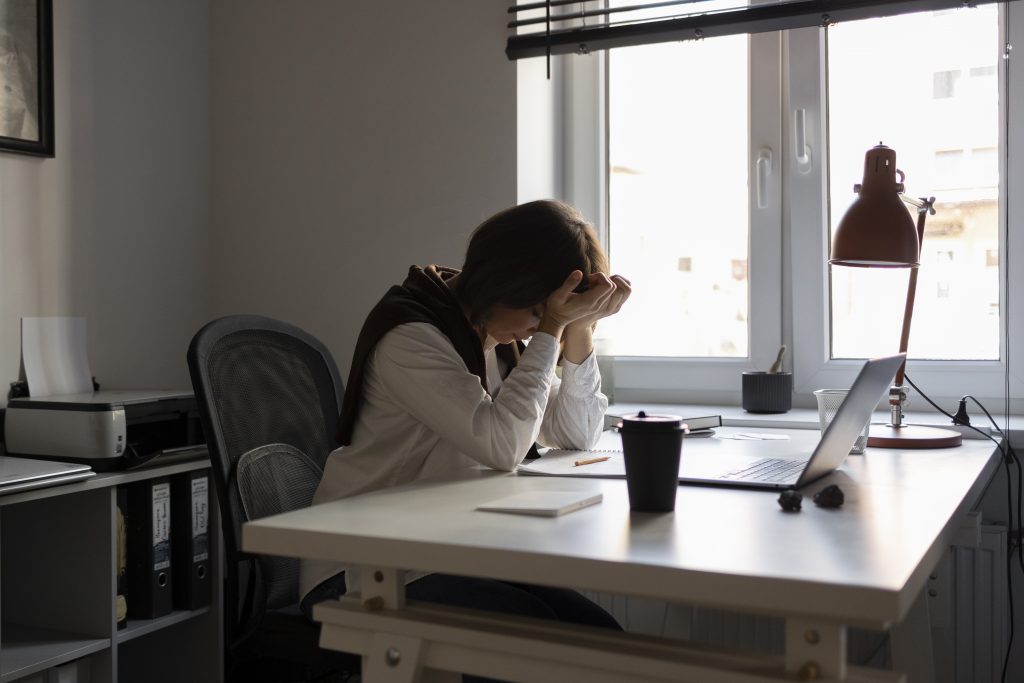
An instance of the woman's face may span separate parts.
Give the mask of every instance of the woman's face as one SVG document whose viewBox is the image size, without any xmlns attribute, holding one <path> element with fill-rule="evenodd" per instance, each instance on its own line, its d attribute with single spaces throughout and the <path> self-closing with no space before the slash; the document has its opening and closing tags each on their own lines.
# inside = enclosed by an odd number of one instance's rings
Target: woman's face
<svg viewBox="0 0 1024 683">
<path fill-rule="evenodd" d="M 545 306 L 541 304 L 530 308 L 515 309 L 497 305 L 482 325 L 486 334 L 500 344 L 509 343 L 530 338 L 536 331 Z"/>
</svg>

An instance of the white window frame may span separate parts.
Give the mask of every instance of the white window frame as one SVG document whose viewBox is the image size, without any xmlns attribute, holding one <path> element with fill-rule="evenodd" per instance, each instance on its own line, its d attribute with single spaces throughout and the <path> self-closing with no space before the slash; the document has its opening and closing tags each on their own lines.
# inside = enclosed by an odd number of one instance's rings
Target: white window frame
<svg viewBox="0 0 1024 683">
<path fill-rule="evenodd" d="M 750 276 L 749 358 L 678 358 L 617 356 L 611 362 L 616 400 L 711 401 L 732 402 L 737 399 L 742 371 L 768 368 L 782 342 L 782 212 L 781 94 L 778 87 L 781 77 L 781 40 L 778 34 L 751 35 L 749 86 L 752 101 L 761 104 L 748 118 L 750 144 L 748 154 L 750 183 L 756 183 L 758 159 L 764 151 L 771 156 L 771 170 L 767 176 L 763 207 L 757 207 L 752 190 L 748 198 L 750 234 L 748 260 Z M 565 117 L 564 199 L 580 208 L 597 225 L 606 247 L 608 242 L 607 52 L 584 56 L 571 56 L 564 65 L 563 109 Z M 754 252 L 760 256 L 756 266 L 751 256 Z"/>
<path fill-rule="evenodd" d="M 772 171 L 768 179 L 767 208 L 757 209 L 751 191 L 750 214 L 750 258 L 750 359 L 617 357 L 612 360 L 616 401 L 643 400 L 738 404 L 741 372 L 768 368 L 781 342 L 792 350 L 785 366 L 794 370 L 795 405 L 813 406 L 813 389 L 849 386 L 862 362 L 830 359 L 827 248 L 827 154 L 823 116 L 825 109 L 824 30 L 811 28 L 751 36 L 750 179 L 756 183 L 756 161 L 763 148 L 772 151 Z M 909 376 L 941 405 L 950 409 L 961 395 L 970 394 L 982 401 L 994 414 L 1002 413 L 1009 337 L 1011 413 L 1024 413 L 1024 269 L 1024 57 L 1020 49 L 1014 59 L 1005 60 L 999 74 L 1001 92 L 1011 97 L 1000 113 L 1000 125 L 1014 124 L 1000 146 L 1001 328 L 1000 361 L 909 361 Z M 607 246 L 607 55 L 603 53 L 559 58 L 562 125 L 559 194 L 595 222 Z M 1001 4 L 1001 43 L 1024 46 L 1024 8 Z M 804 123 L 805 150 L 796 151 L 797 121 Z M 923 400 L 916 400 L 911 409 L 930 410 Z M 1008 222 L 1016 228 L 1007 234 Z"/>
<path fill-rule="evenodd" d="M 824 29 L 812 28 L 788 31 L 786 54 L 799 54 L 802 58 L 787 60 L 787 133 L 792 137 L 799 109 L 806 112 L 807 137 L 814 151 L 821 150 L 810 169 L 797 169 L 793 150 L 789 156 L 786 230 L 789 236 L 792 281 L 807 285 L 791 288 L 791 311 L 800 311 L 804 314 L 792 317 L 792 329 L 786 337 L 793 341 L 795 393 L 806 397 L 816 388 L 849 386 L 861 364 L 858 360 L 831 360 L 829 344 L 828 255 L 827 154 L 823 113 L 825 101 L 825 73 L 816 73 L 824 51 Z M 1000 108 L 999 126 L 1005 131 L 1010 122 L 1009 134 L 1000 135 L 1000 227 L 1001 252 L 1000 295 L 1000 361 L 949 361 L 909 360 L 906 373 L 930 398 L 948 410 L 955 409 L 955 401 L 965 394 L 975 396 L 994 413 L 1003 413 L 1004 388 L 1007 376 L 1006 331 L 1011 341 L 1009 383 L 1012 413 L 1022 413 L 1024 390 L 1024 358 L 1014 356 L 1014 342 L 1019 355 L 1024 327 L 1024 301 L 1018 292 L 1024 292 L 1024 276 L 1018 264 L 1024 263 L 1024 232 L 1019 228 L 1007 238 L 1008 217 L 1019 225 L 1024 212 L 1024 127 L 1024 65 L 1013 66 L 1013 60 L 1004 60 L 999 76 L 1001 93 L 1009 92 L 1011 100 Z M 1000 5 L 1001 19 L 1000 42 L 1024 44 L 1024 10 L 1006 4 Z M 911 394 L 911 410 L 932 411 L 925 401 Z"/>
</svg>

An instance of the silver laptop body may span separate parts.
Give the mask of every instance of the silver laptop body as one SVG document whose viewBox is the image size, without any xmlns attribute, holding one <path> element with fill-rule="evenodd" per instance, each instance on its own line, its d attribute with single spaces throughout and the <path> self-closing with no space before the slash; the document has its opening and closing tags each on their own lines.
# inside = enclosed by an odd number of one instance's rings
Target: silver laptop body
<svg viewBox="0 0 1024 683">
<path fill-rule="evenodd" d="M 0 456 L 0 495 L 20 491 L 76 481 L 94 476 L 92 469 L 87 465 L 24 458 L 9 456 Z"/>
<path fill-rule="evenodd" d="M 833 419 L 810 456 L 806 452 L 778 455 L 768 458 L 752 456 L 739 456 L 717 466 L 702 455 L 684 455 L 681 462 L 679 482 L 751 488 L 784 489 L 801 487 L 829 474 L 842 464 L 878 403 L 889 387 L 906 354 L 877 358 L 866 361 Z"/>
</svg>

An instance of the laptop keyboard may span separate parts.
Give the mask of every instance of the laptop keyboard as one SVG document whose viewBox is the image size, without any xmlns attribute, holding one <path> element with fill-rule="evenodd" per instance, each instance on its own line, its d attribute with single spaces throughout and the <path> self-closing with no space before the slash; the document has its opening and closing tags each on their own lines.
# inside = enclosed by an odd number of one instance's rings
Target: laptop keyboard
<svg viewBox="0 0 1024 683">
<path fill-rule="evenodd" d="M 806 461 L 802 460 L 771 458 L 766 458 L 755 461 L 743 469 L 721 475 L 720 479 L 771 483 L 794 483 L 806 465 Z"/>
</svg>

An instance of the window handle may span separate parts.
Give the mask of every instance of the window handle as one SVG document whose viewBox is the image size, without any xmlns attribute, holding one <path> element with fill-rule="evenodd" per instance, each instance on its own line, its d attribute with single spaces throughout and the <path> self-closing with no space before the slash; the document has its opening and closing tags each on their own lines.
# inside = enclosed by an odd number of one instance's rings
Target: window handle
<svg viewBox="0 0 1024 683">
<path fill-rule="evenodd" d="M 806 109 L 797 109 L 794 113 L 794 132 L 795 156 L 798 171 L 803 174 L 809 173 L 812 168 L 812 152 L 811 147 L 807 144 L 806 127 Z"/>
<path fill-rule="evenodd" d="M 767 179 L 772 169 L 772 153 L 770 148 L 762 148 L 759 153 L 756 162 L 756 196 L 757 208 L 762 209 L 768 207 Z"/>
</svg>

